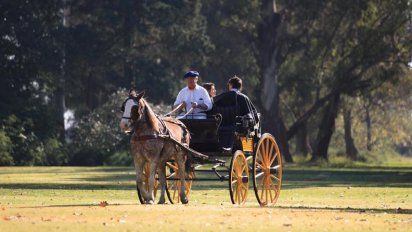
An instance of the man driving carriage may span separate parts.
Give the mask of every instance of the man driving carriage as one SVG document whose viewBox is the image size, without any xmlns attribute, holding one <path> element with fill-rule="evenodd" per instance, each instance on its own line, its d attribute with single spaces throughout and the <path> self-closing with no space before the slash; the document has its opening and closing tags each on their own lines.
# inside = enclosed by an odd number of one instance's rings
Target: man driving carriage
<svg viewBox="0 0 412 232">
<path fill-rule="evenodd" d="M 187 83 L 187 86 L 180 91 L 174 103 L 174 108 L 178 107 L 181 108 L 185 108 L 186 112 L 185 117 L 192 119 L 202 119 L 206 118 L 206 114 L 204 112 L 212 109 L 212 103 L 208 93 L 206 89 L 201 86 L 197 84 L 198 80 L 199 72 L 195 71 L 189 71 L 183 76 Z"/>
</svg>

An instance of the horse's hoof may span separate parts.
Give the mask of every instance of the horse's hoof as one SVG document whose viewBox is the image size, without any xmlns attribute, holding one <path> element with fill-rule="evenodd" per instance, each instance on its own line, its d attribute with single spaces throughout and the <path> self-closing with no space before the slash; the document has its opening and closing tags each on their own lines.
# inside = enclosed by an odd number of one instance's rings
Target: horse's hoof
<svg viewBox="0 0 412 232">
<path fill-rule="evenodd" d="M 159 200 L 158 204 L 165 204 L 166 203 L 165 200 L 161 201 Z"/>
<path fill-rule="evenodd" d="M 181 200 L 182 204 L 188 204 L 188 202 L 189 202 L 187 198 L 182 198 Z"/>
<path fill-rule="evenodd" d="M 154 203 L 154 201 L 152 200 L 148 200 L 150 201 L 146 201 L 146 205 L 147 204 L 153 205 Z"/>
</svg>

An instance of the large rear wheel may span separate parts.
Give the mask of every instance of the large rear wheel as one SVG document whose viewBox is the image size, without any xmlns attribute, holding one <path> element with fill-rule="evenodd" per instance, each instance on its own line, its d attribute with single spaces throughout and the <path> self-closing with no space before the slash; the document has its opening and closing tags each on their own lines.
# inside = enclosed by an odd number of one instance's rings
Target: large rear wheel
<svg viewBox="0 0 412 232">
<path fill-rule="evenodd" d="M 231 202 L 234 204 L 242 205 L 246 202 L 249 184 L 249 169 L 247 161 L 245 156 L 241 150 L 237 150 L 232 157 L 230 166 L 229 179 L 229 187 Z"/>
<path fill-rule="evenodd" d="M 166 163 L 167 188 L 166 189 L 169 200 L 172 204 L 180 203 L 181 202 L 180 197 L 180 192 L 181 182 L 179 178 L 179 173 L 181 169 L 179 167 L 178 163 L 173 161 L 170 161 Z M 185 177 L 186 181 L 185 189 L 187 198 L 189 199 L 189 197 L 194 177 L 194 171 L 192 170 L 187 171 L 186 169 Z"/>
<path fill-rule="evenodd" d="M 276 142 L 273 136 L 268 133 L 264 133 L 259 140 L 255 150 L 255 154 L 253 158 L 253 179 L 254 189 L 257 200 L 261 206 L 271 205 L 275 204 L 279 196 L 281 187 L 282 177 L 282 160 L 280 151 Z"/>
</svg>

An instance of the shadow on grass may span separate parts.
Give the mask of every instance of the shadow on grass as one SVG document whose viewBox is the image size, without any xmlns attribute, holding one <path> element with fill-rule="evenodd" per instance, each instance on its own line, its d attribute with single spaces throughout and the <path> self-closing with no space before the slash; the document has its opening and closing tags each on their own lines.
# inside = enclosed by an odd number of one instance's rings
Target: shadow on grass
<svg viewBox="0 0 412 232">
<path fill-rule="evenodd" d="M 399 208 L 395 209 L 394 208 L 390 209 L 374 208 L 359 208 L 345 207 L 347 208 L 341 207 L 323 207 L 301 206 L 277 206 L 273 208 L 276 208 L 294 210 L 307 210 L 330 211 L 350 212 L 355 213 L 377 213 L 400 214 L 412 214 L 412 209 L 403 209 Z M 42 206 L 16 207 L 19 208 L 55 208 L 78 207 L 101 207 L 97 204 L 68 204 L 66 205 L 50 205 Z M 137 203 L 135 204 L 110 204 L 110 206 L 131 206 L 142 205 Z M 261 208 L 263 207 L 257 206 L 242 206 L 242 208 Z M 168 203 L 167 205 L 173 205 Z"/>
<path fill-rule="evenodd" d="M 344 186 L 361 187 L 412 187 L 412 170 L 373 170 L 367 171 L 354 169 L 346 170 L 333 169 L 335 170 L 285 170 L 283 177 L 283 188 L 288 189 L 312 187 Z M 227 181 L 222 182 L 213 174 L 197 173 L 195 177 L 199 179 L 206 178 L 216 178 L 216 181 L 209 181 L 205 182 L 201 181 L 195 181 L 193 188 L 198 190 L 209 189 L 218 189 L 227 186 Z M 134 181 L 134 175 L 126 174 L 108 174 L 107 176 L 93 177 L 88 178 L 88 177 L 81 179 L 89 182 L 112 181 Z"/>
<path fill-rule="evenodd" d="M 14 207 L 17 208 L 23 208 L 21 209 L 28 208 L 59 208 L 76 207 L 102 207 L 98 204 L 66 204 L 64 205 L 54 205 L 36 206 L 32 206 Z M 111 206 L 131 206 L 140 205 L 137 203 L 135 204 L 108 204 Z"/>
<path fill-rule="evenodd" d="M 331 211 L 351 212 L 360 213 L 380 213 L 401 214 L 412 214 L 412 209 L 403 209 L 399 208 L 395 209 L 394 208 L 390 209 L 374 208 L 367 208 L 337 207 L 323 207 L 301 206 L 275 206 L 274 208 L 286 209 L 295 210 L 310 210 Z M 260 206 L 246 206 L 246 208 L 260 208 Z"/>
<path fill-rule="evenodd" d="M 329 169 L 325 170 L 321 169 L 300 170 L 296 169 L 285 169 L 283 177 L 283 189 L 292 189 L 314 187 L 345 186 L 358 187 L 391 187 L 412 188 L 412 170 L 401 170 L 397 169 L 391 170 L 385 170 Z M 103 167 L 96 167 L 89 170 L 86 168 L 80 169 L 79 173 L 90 171 L 99 172 L 100 176 L 87 177 L 87 173 L 82 177 L 70 177 L 64 179 L 75 182 L 70 184 L 66 183 L 62 184 L 56 183 L 0 183 L 0 189 L 62 189 L 85 190 L 135 190 L 135 188 L 133 169 L 126 167 L 109 168 Z M 216 178 L 216 181 L 195 181 L 193 185 L 193 190 L 223 189 L 227 189 L 227 181 L 220 182 L 215 175 L 209 173 L 197 173 L 195 178 Z M 49 173 L 54 174 L 55 169 L 51 169 Z M 55 173 L 63 174 L 67 172 L 63 171 Z"/>
</svg>

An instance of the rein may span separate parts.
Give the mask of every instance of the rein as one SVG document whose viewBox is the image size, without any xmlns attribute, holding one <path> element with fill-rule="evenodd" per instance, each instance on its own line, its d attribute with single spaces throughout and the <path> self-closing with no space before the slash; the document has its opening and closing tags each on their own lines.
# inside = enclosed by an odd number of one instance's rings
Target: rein
<svg viewBox="0 0 412 232">
<path fill-rule="evenodd" d="M 162 131 L 159 132 L 159 134 L 155 134 L 147 135 L 136 136 L 136 138 L 135 140 L 139 141 L 143 141 L 155 139 L 166 139 L 168 138 L 174 140 L 172 141 L 176 141 L 175 139 L 171 137 L 171 134 L 165 123 L 163 119 L 161 119 L 157 114 L 156 117 L 158 119 L 162 126 Z M 167 122 L 173 123 L 182 127 L 183 126 L 178 123 L 172 122 L 173 121 L 169 121 Z M 182 129 L 184 129 L 183 127 Z"/>
</svg>

